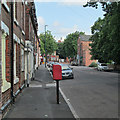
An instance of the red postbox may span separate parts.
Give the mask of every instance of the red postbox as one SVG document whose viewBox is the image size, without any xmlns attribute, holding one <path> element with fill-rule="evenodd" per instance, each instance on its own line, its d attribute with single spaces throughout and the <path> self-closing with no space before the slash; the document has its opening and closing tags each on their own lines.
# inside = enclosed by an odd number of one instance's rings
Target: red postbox
<svg viewBox="0 0 120 120">
<path fill-rule="evenodd" d="M 62 69 L 60 65 L 53 65 L 53 80 L 62 80 Z"/>
</svg>

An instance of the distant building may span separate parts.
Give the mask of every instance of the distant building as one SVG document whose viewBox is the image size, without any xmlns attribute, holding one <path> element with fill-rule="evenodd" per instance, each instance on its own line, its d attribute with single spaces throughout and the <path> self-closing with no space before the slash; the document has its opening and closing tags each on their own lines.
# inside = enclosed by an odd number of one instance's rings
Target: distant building
<svg viewBox="0 0 120 120">
<path fill-rule="evenodd" d="M 60 43 L 64 42 L 64 38 L 62 36 L 59 41 L 58 39 L 58 43 Z"/>
<path fill-rule="evenodd" d="M 77 61 L 79 65 L 84 66 L 89 66 L 92 62 L 96 62 L 96 60 L 91 60 L 92 55 L 91 57 L 90 53 L 90 48 L 92 48 L 88 45 L 93 42 L 89 40 L 91 36 L 92 35 L 80 35 L 77 42 L 78 47 L 77 54 Z"/>
</svg>

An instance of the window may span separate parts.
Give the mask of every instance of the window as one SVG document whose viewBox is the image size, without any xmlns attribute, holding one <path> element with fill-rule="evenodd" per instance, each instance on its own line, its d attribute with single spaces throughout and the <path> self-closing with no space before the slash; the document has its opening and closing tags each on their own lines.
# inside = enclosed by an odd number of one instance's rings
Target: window
<svg viewBox="0 0 120 120">
<path fill-rule="evenodd" d="M 24 71 L 24 49 L 21 49 L 21 71 Z"/>
<path fill-rule="evenodd" d="M 18 18 L 17 11 L 17 2 L 14 2 L 14 23 L 15 21 L 16 25 L 20 25 L 19 24 L 17 20 Z"/>
<path fill-rule="evenodd" d="M 16 80 L 16 43 L 14 43 L 14 80 Z"/>
<path fill-rule="evenodd" d="M 1 44 L 2 50 L 1 54 L 2 52 L 2 92 L 4 92 L 10 88 L 10 83 L 6 81 L 6 37 L 7 37 L 6 33 L 3 33 L 1 38 L 1 42 L 2 46 Z"/>
</svg>

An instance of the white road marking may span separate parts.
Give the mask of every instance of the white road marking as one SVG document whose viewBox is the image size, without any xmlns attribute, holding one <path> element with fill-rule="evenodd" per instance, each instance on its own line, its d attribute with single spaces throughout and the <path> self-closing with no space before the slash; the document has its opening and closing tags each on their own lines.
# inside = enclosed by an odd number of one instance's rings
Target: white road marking
<svg viewBox="0 0 120 120">
<path fill-rule="evenodd" d="M 55 87 L 57 85 L 54 83 L 50 84 L 46 84 L 46 87 Z"/>
<path fill-rule="evenodd" d="M 77 120 L 80 119 L 78 115 L 76 113 L 70 102 L 70 101 L 65 95 L 62 91 L 60 87 L 59 89 L 64 99 L 68 105 L 72 113 L 76 120 L 77 118 Z"/>
<path fill-rule="evenodd" d="M 42 85 L 32 85 L 32 84 L 28 87 L 42 87 Z"/>
</svg>

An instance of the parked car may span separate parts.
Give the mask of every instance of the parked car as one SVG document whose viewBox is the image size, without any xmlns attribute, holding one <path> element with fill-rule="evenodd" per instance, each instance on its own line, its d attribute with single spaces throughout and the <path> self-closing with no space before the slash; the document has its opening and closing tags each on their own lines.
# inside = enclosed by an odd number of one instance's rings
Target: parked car
<svg viewBox="0 0 120 120">
<path fill-rule="evenodd" d="M 50 71 L 52 74 L 52 69 L 54 62 L 50 62 Z"/>
<path fill-rule="evenodd" d="M 58 64 L 59 66 L 59 63 L 57 62 L 51 62 L 50 65 L 50 71 L 53 75 L 53 65 L 56 64 L 57 65 Z"/>
<path fill-rule="evenodd" d="M 74 79 L 73 68 L 71 68 L 67 65 L 63 65 L 62 63 L 61 68 L 62 66 L 62 79 L 69 78 Z"/>
<path fill-rule="evenodd" d="M 97 67 L 97 70 L 102 71 L 102 70 L 106 71 L 109 70 L 109 69 L 106 63 L 99 63 Z"/>
<path fill-rule="evenodd" d="M 78 63 L 76 61 L 72 61 L 71 64 L 71 66 L 78 66 Z"/>
<path fill-rule="evenodd" d="M 50 66 L 51 62 L 47 62 L 48 69 L 49 67 L 50 69 Z"/>
</svg>

